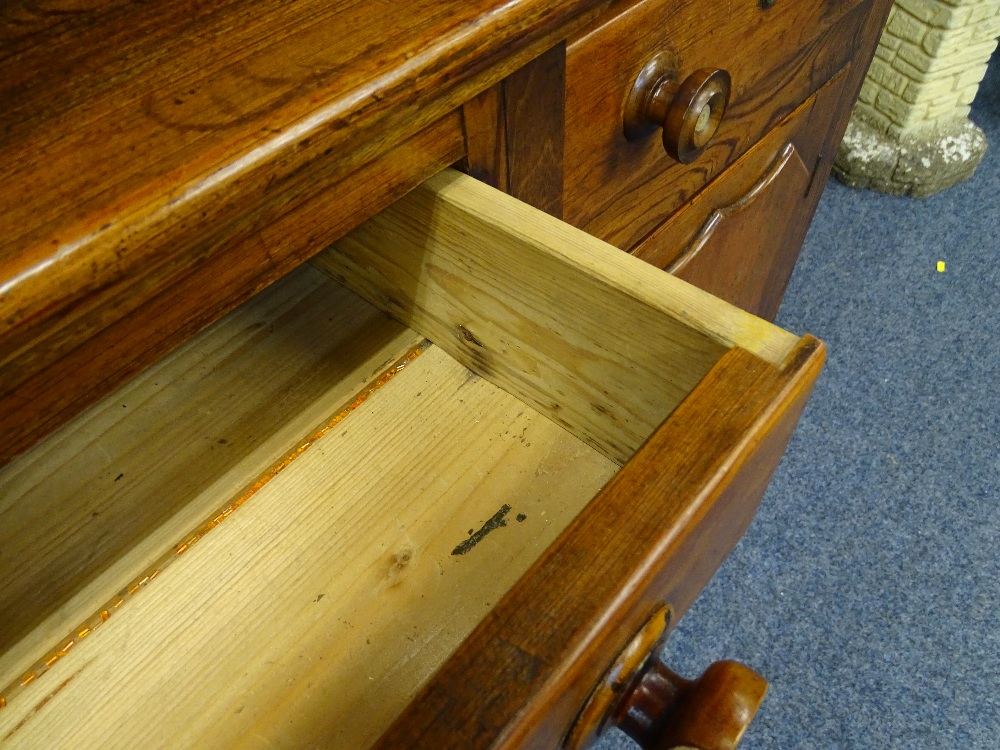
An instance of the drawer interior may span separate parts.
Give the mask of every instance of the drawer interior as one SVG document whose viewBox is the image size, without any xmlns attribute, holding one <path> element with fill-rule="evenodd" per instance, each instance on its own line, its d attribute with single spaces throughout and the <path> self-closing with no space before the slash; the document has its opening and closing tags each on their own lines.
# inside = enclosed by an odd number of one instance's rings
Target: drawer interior
<svg viewBox="0 0 1000 750">
<path fill-rule="evenodd" d="M 15 747 L 199 745 L 255 747 L 365 747 L 374 741 L 482 618 L 727 350 L 739 346 L 777 365 L 799 339 L 460 174 L 448 172 L 433 179 L 223 320 L 0 472 L 0 741 Z"/>
</svg>

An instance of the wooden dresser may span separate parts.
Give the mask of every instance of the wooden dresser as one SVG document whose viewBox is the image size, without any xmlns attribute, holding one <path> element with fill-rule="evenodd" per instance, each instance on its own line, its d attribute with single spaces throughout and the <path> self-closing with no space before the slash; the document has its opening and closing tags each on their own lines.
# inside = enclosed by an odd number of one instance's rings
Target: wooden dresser
<svg viewBox="0 0 1000 750">
<path fill-rule="evenodd" d="M 650 657 L 747 528 L 822 366 L 823 344 L 771 325 L 891 3 L 886 0 L 384 2 L 51 0 L 3 4 L 0 18 L 0 747 L 583 748 L 614 723 L 651 748 L 734 748 L 764 695 L 766 681 L 744 666 L 722 661 L 688 683 Z"/>
</svg>

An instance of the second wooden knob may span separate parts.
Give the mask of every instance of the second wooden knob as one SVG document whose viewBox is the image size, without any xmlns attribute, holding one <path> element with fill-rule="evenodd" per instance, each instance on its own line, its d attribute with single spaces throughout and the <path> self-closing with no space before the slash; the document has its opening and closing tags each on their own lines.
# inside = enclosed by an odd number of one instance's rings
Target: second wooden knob
<svg viewBox="0 0 1000 750">
<path fill-rule="evenodd" d="M 659 126 L 663 129 L 662 137 L 664 148 L 671 157 L 684 164 L 692 163 L 705 149 L 717 132 L 728 105 L 731 89 L 731 77 L 725 70 L 706 68 L 697 70 L 682 81 L 678 79 L 676 59 L 669 53 L 660 53 L 650 60 L 638 75 L 626 102 L 624 114 L 624 131 L 628 140 L 639 140 L 647 136 Z"/>
</svg>

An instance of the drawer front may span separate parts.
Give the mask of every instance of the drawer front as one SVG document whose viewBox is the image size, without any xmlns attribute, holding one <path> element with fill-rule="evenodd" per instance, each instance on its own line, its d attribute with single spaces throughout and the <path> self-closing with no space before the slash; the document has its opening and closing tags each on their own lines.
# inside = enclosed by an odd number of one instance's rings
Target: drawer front
<svg viewBox="0 0 1000 750">
<path fill-rule="evenodd" d="M 788 241 L 796 228 L 796 218 L 782 212 L 783 208 L 794 204 L 804 193 L 809 184 L 810 174 L 794 147 L 789 143 L 738 200 L 715 209 L 691 241 L 684 255 L 667 270 L 701 288 L 716 290 L 717 295 L 743 308 L 768 318 L 774 318 L 799 250 Z"/>
<path fill-rule="evenodd" d="M 841 69 L 850 59 L 870 6 L 858 0 L 785 0 L 765 9 L 758 0 L 711 4 L 664 0 L 644 0 L 569 45 L 566 63 L 566 132 L 564 186 L 564 219 L 621 248 L 628 249 L 648 234 L 659 222 L 737 158 Z M 715 135 L 698 158 L 685 166 L 667 155 L 659 131 L 631 143 L 625 136 L 622 116 L 626 100 L 640 72 L 651 58 L 662 52 L 674 60 L 678 80 L 685 80 L 698 70 L 722 70 L 732 79 L 730 100 Z"/>
<path fill-rule="evenodd" d="M 766 319 L 775 317 L 836 148 L 823 138 L 841 100 L 851 71 L 845 69 L 778 125 L 758 143 L 637 246 L 631 253 L 729 302 Z"/>
</svg>

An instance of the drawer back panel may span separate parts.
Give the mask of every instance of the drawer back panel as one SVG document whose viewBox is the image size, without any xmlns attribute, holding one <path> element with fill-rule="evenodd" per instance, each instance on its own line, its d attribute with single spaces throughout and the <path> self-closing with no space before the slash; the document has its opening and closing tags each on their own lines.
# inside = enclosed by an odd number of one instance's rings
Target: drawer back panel
<svg viewBox="0 0 1000 750">
<path fill-rule="evenodd" d="M 511 392 L 617 462 L 624 463 L 730 347 L 740 346 L 779 364 L 797 341 L 796 337 L 615 250 L 604 243 L 461 173 L 448 171 L 428 181 L 321 254 L 313 262 L 376 305 L 429 338 L 469 368 Z"/>
</svg>

